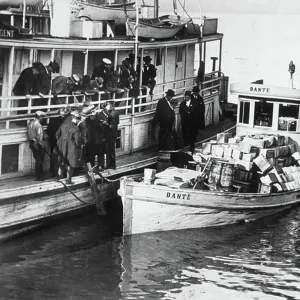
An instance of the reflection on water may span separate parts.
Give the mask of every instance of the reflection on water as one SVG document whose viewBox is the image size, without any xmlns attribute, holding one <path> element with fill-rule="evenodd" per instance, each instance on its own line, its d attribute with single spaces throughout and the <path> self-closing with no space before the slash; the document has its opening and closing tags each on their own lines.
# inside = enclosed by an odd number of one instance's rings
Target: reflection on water
<svg viewBox="0 0 300 300">
<path fill-rule="evenodd" d="M 100 219 L 93 213 L 80 217 L 50 228 L 46 228 L 23 238 L 2 244 L 0 251 L 0 299 L 219 299 L 223 297 L 227 299 L 300 299 L 300 260 L 299 255 L 300 231 L 299 227 L 300 210 L 296 210 L 278 218 L 274 217 L 258 222 L 219 228 L 189 230 L 155 233 L 123 237 L 118 236 L 111 223 Z"/>
</svg>

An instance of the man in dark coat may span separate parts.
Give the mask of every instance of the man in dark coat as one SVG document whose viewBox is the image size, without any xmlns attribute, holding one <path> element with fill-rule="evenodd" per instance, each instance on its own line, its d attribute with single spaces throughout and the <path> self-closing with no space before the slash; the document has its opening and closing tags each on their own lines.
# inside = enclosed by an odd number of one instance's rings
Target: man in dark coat
<svg viewBox="0 0 300 300">
<path fill-rule="evenodd" d="M 117 134 L 118 133 L 119 115 L 114 106 L 114 101 L 108 101 L 107 104 L 106 108 L 109 114 L 108 117 L 108 133 L 106 137 L 106 143 L 107 149 L 106 147 L 107 153 L 107 167 L 111 169 L 116 169 L 116 157 L 115 153 Z"/>
<path fill-rule="evenodd" d="M 102 78 L 104 82 L 103 83 L 105 90 L 106 88 L 108 77 L 110 73 L 111 64 L 112 64 L 110 60 L 106 58 L 103 58 L 101 63 L 97 66 L 95 68 L 93 71 L 91 78 L 93 81 L 96 77 L 100 77 Z"/>
<path fill-rule="evenodd" d="M 34 62 L 36 63 L 33 63 L 32 67 L 26 68 L 22 71 L 13 88 L 13 92 L 15 96 L 26 96 L 27 99 L 22 99 L 18 101 L 18 107 L 24 107 L 28 106 L 28 101 L 31 97 L 33 95 L 38 95 L 42 96 L 41 84 L 39 82 L 38 74 L 44 72 L 45 72 L 45 68 L 42 63 L 38 62 Z M 26 111 L 18 111 L 18 114 L 22 114 L 26 113 Z"/>
<path fill-rule="evenodd" d="M 57 144 L 56 133 L 60 127 L 63 123 L 65 118 L 70 114 L 71 110 L 67 107 L 60 109 L 60 114 L 58 117 L 54 117 L 49 119 L 49 123 L 46 131 L 49 138 L 50 150 L 50 171 L 53 177 L 58 175 L 58 161 L 57 154 L 54 150 Z"/>
<path fill-rule="evenodd" d="M 166 96 L 158 101 L 154 118 L 153 117 L 152 123 L 153 129 L 159 123 L 159 150 L 174 150 L 175 147 L 172 133 L 175 122 L 175 115 L 174 108 L 171 103 L 173 97 L 175 96 L 175 92 L 170 89 L 166 92 Z"/>
<path fill-rule="evenodd" d="M 192 94 L 191 97 L 194 101 L 195 103 L 198 107 L 199 116 L 198 123 L 199 121 L 198 128 L 200 129 L 204 129 L 205 127 L 205 105 L 203 99 L 199 94 L 199 90 L 200 91 L 198 86 L 194 86 L 192 90 Z"/>
<path fill-rule="evenodd" d="M 52 95 L 54 96 L 53 100 L 54 104 L 64 104 L 66 100 L 62 98 L 57 98 L 57 95 L 70 95 L 74 93 L 79 90 L 79 85 L 80 79 L 78 75 L 74 74 L 73 75 L 69 77 L 63 76 L 59 76 L 55 78 L 52 82 Z M 72 101 L 68 102 L 72 104 Z"/>
<path fill-rule="evenodd" d="M 199 105 L 197 104 L 195 99 L 192 99 L 192 95 L 190 91 L 186 91 L 184 100 L 180 103 L 179 110 L 179 112 L 181 117 L 182 137 L 183 135 L 184 146 L 188 146 L 189 144 L 191 152 L 193 153 L 195 148 L 195 144 L 197 137 L 199 129 Z"/>
</svg>

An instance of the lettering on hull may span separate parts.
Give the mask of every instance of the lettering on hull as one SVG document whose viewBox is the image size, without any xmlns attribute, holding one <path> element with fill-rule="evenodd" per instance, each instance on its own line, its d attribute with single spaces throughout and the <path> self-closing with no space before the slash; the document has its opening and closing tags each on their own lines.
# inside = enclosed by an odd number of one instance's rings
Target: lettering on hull
<svg viewBox="0 0 300 300">
<path fill-rule="evenodd" d="M 263 88 L 257 87 L 250 87 L 250 91 L 253 92 L 266 93 L 270 93 L 270 89 L 269 88 L 265 88 L 261 87 Z"/>
<path fill-rule="evenodd" d="M 190 200 L 191 197 L 190 194 L 183 193 L 179 193 L 167 192 L 166 197 L 167 198 L 171 199 L 186 200 Z"/>
</svg>

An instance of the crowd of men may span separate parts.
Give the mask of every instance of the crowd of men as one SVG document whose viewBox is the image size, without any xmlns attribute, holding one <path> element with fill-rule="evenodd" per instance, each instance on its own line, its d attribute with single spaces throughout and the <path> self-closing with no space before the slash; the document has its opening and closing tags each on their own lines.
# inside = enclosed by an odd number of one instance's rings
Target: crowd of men
<svg viewBox="0 0 300 300">
<path fill-rule="evenodd" d="M 85 75 L 81 78 L 75 74 L 69 77 L 59 76 L 52 80 L 52 72 L 59 72 L 59 65 L 54 61 L 45 66 L 39 62 L 34 63 L 32 67 L 23 70 L 13 89 L 15 95 L 26 95 L 27 100 L 33 95 L 39 95 L 41 100 L 36 105 L 42 105 L 43 98 L 51 91 L 53 98 L 53 104 L 64 104 L 65 98 L 56 97 L 60 94 L 65 95 L 79 93 L 96 94 L 102 91 L 100 100 L 105 100 L 100 109 L 93 105 L 87 100 L 82 103 L 75 102 L 76 106 L 72 111 L 68 106 L 60 109 L 60 117 L 50 118 L 46 134 L 42 130 L 42 119 L 47 115 L 41 110 L 36 111 L 36 116 L 28 125 L 28 135 L 30 143 L 30 148 L 36 161 L 35 174 L 35 180 L 43 180 L 43 161 L 46 152 L 50 157 L 50 172 L 59 179 L 67 177 L 66 184 L 72 184 L 72 175 L 82 167 L 82 163 L 89 162 L 100 171 L 106 168 L 116 169 L 116 161 L 115 150 L 119 120 L 119 115 L 115 108 L 120 103 L 114 100 L 123 97 L 124 92 L 128 92 L 131 97 L 137 97 L 139 93 L 139 77 L 141 65 L 137 64 L 137 73 L 133 67 L 134 57 L 131 53 L 123 62 L 121 66 L 113 70 L 110 59 L 105 58 L 94 70 L 92 76 Z M 184 99 L 180 104 L 179 108 L 182 130 L 182 137 L 178 135 L 175 129 L 175 108 L 178 104 L 173 90 L 169 89 L 164 97 L 158 101 L 155 115 L 152 121 L 153 129 L 159 123 L 159 150 L 176 150 L 188 145 L 193 153 L 199 129 L 204 128 L 205 108 L 202 98 L 199 94 L 199 89 L 196 85 L 192 90 L 185 92 Z M 156 71 L 155 66 L 151 64 L 151 57 L 145 55 L 142 73 L 142 94 L 146 95 L 149 87 L 149 94 L 153 96 L 153 90 L 156 84 Z M 45 141 L 46 137 L 50 146 L 50 153 L 45 150 Z M 27 106 L 22 101 L 20 107 Z"/>
<path fill-rule="evenodd" d="M 42 100 L 51 93 L 54 97 L 52 99 L 52 104 L 64 104 L 66 99 L 63 97 L 58 97 L 58 95 L 67 95 L 94 94 L 101 93 L 101 100 L 119 99 L 125 97 L 125 91 L 136 100 L 140 93 L 140 74 L 142 73 L 142 80 L 141 78 L 142 85 L 141 89 L 142 95 L 147 95 L 147 88 L 151 97 L 153 94 L 153 90 L 156 84 L 156 68 L 151 62 L 152 58 L 148 56 L 143 57 L 143 65 L 140 64 L 141 58 L 137 66 L 137 71 L 134 70 L 134 56 L 131 52 L 128 57 L 123 60 L 122 64 L 114 67 L 109 59 L 103 58 L 100 64 L 95 67 L 91 76 L 87 74 L 82 76 L 75 74 L 68 76 L 61 75 L 56 77 L 52 80 L 52 73 L 59 73 L 59 65 L 54 61 L 45 66 L 40 62 L 36 62 L 30 67 L 23 70 L 15 84 L 13 90 L 13 94 L 17 96 L 26 96 L 27 99 L 19 100 L 19 107 L 24 107 L 28 106 L 28 100 L 33 96 L 40 96 L 40 98 L 35 98 L 32 104 L 33 106 L 46 105 L 48 104 L 47 100 Z M 77 102 L 79 98 L 75 98 L 68 103 Z M 95 99 L 92 95 L 92 100 L 98 100 L 98 95 Z M 24 111 L 20 110 L 18 114 L 24 114 Z M 146 103 L 146 97 L 144 97 L 142 102 Z M 116 101 L 117 106 L 120 102 Z M 143 71 L 140 72 L 141 66 Z"/>
<path fill-rule="evenodd" d="M 48 154 L 50 158 L 50 172 L 59 179 L 66 178 L 66 184 L 73 184 L 72 178 L 74 173 L 82 168 L 83 164 L 88 162 L 99 171 L 106 169 L 116 169 L 116 159 L 115 150 L 119 120 L 119 115 L 115 109 L 113 100 L 108 100 L 102 104 L 100 109 L 88 101 L 71 108 L 67 106 L 61 109 L 59 117 L 50 118 L 46 133 L 43 132 L 42 123 L 42 119 L 47 115 L 42 111 L 36 111 L 34 119 L 30 121 L 27 128 L 30 147 L 36 162 L 35 171 L 35 180 L 43 181 L 43 163 L 45 154 Z M 45 144 L 46 140 L 50 146 L 50 151 L 46 150 Z"/>
</svg>

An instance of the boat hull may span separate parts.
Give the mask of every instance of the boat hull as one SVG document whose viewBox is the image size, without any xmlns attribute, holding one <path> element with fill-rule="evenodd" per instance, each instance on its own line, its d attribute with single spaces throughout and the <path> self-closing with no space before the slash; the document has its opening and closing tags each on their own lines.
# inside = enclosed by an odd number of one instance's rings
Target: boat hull
<svg viewBox="0 0 300 300">
<path fill-rule="evenodd" d="M 149 232 L 174 230 L 205 227 L 220 226 L 242 222 L 256 220 L 274 214 L 281 212 L 292 207 L 300 202 L 300 190 L 292 192 L 280 193 L 275 195 L 253 194 L 215 193 L 207 191 L 188 189 L 174 189 L 162 186 L 150 185 L 129 181 L 125 178 L 122 182 L 120 192 L 123 204 L 123 234 L 128 235 Z"/>
<path fill-rule="evenodd" d="M 24 1 L 25 0 L 0 0 L 0 7 L 7 6 L 18 6 L 23 5 Z M 42 0 L 26 0 L 26 5 L 32 6 L 37 5 L 42 3 Z"/>
</svg>

